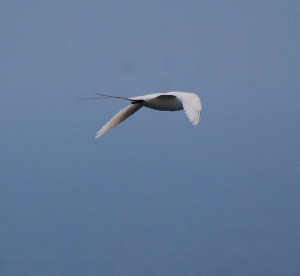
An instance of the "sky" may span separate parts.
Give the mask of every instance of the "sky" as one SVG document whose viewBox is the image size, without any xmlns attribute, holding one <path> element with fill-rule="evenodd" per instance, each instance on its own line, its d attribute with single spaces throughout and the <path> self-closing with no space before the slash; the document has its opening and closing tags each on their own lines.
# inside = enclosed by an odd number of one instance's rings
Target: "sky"
<svg viewBox="0 0 300 276">
<path fill-rule="evenodd" d="M 9 275 L 273 275 L 300 275 L 300 169 L 300 122 L 299 118 L 300 84 L 300 1 L 132 1 L 21 1 L 13 0 L 0 2 L 0 114 L 1 118 L 0 131 L 0 275 Z M 98 93 L 129 97 L 169 91 L 195 92 L 200 97 L 203 107 L 201 123 L 194 127 L 183 112 L 164 112 L 143 108 L 112 131 L 95 140 L 95 134 L 105 123 L 128 103 L 119 99 L 80 100 Z"/>
</svg>

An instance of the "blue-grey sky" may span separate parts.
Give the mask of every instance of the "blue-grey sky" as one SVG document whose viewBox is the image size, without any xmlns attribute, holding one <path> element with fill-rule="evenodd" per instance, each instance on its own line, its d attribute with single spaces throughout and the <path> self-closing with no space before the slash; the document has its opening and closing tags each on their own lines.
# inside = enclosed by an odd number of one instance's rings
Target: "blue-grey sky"
<svg viewBox="0 0 300 276">
<path fill-rule="evenodd" d="M 300 122 L 299 118 L 300 84 L 300 1 L 13 1 L 0 2 L 0 114 L 1 180 L 0 275 L 6 275 L 281 275 L 300 275 Z M 115 129 L 95 141 L 95 134 L 111 117 L 129 103 L 118 100 L 83 101 L 79 99 L 99 93 L 120 96 L 134 96 L 167 91 L 197 92 L 203 103 L 203 116 L 199 125 L 194 127 L 183 112 L 160 112 L 143 108 Z"/>
</svg>

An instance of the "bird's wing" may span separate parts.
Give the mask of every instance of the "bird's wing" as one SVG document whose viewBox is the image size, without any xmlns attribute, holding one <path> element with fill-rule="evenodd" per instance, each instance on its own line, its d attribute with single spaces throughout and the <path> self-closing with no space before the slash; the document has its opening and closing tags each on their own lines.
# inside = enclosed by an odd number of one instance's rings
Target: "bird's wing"
<svg viewBox="0 0 300 276">
<path fill-rule="evenodd" d="M 95 138 L 98 138 L 108 132 L 112 129 L 118 125 L 123 121 L 129 117 L 141 108 L 143 105 L 139 103 L 135 103 L 126 107 L 119 112 L 110 120 L 98 131 Z"/>
<path fill-rule="evenodd" d="M 193 125 L 197 125 L 199 122 L 201 118 L 201 113 L 202 107 L 201 102 L 199 98 L 196 94 L 192 93 L 187 93 L 180 95 L 176 95 L 182 102 L 183 107 L 186 114 Z"/>
</svg>

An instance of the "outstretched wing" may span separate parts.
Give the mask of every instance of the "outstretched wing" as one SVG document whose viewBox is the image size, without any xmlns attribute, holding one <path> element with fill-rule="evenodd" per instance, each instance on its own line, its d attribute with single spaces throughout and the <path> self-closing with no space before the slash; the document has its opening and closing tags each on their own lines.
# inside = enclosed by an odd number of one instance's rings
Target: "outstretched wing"
<svg viewBox="0 0 300 276">
<path fill-rule="evenodd" d="M 193 125 L 197 125 L 199 122 L 201 118 L 201 113 L 202 107 L 201 102 L 199 98 L 196 94 L 192 93 L 181 93 L 178 95 L 177 93 L 176 95 L 182 102 L 183 108 L 187 116 Z"/>
<path fill-rule="evenodd" d="M 98 138 L 108 132 L 112 129 L 118 125 L 133 114 L 140 109 L 143 105 L 139 103 L 135 103 L 126 107 L 119 112 L 110 120 L 98 131 L 95 138 Z"/>
</svg>

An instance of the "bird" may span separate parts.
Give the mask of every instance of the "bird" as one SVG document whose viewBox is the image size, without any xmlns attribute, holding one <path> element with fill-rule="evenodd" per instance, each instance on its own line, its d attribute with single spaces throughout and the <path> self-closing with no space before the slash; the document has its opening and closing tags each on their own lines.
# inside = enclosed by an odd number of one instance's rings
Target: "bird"
<svg viewBox="0 0 300 276">
<path fill-rule="evenodd" d="M 193 93 L 185 92 L 171 91 L 173 92 L 161 93 L 157 93 L 140 96 L 132 97 L 129 98 L 125 97 L 112 96 L 96 93 L 97 97 L 85 99 L 99 99 L 108 98 L 121 99 L 126 100 L 131 102 L 131 104 L 120 111 L 101 128 L 96 134 L 95 139 L 100 137 L 108 132 L 132 115 L 140 109 L 140 108 L 145 107 L 156 110 L 163 111 L 177 111 L 184 110 L 191 123 L 196 126 L 200 122 L 201 116 L 202 107 L 200 99 L 197 94 Z"/>
</svg>

